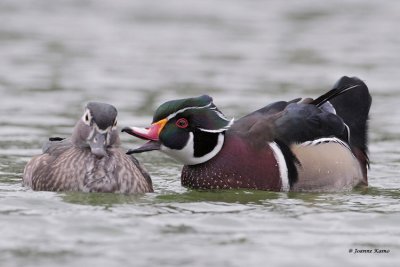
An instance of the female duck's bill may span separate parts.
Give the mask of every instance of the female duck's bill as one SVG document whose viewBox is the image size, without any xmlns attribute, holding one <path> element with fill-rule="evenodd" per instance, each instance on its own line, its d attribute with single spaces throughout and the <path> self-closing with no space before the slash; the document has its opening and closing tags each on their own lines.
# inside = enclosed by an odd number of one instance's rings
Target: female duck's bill
<svg viewBox="0 0 400 267">
<path fill-rule="evenodd" d="M 81 119 L 76 125 L 72 137 L 72 142 L 79 147 L 89 147 L 93 155 L 94 155 L 100 158 L 106 156 L 107 156 L 107 148 L 119 143 L 119 138 L 117 128 L 117 111 L 115 107 L 104 103 L 92 102 L 87 104 L 84 114 Z"/>
<path fill-rule="evenodd" d="M 125 154 L 123 150 L 119 148 L 120 142 L 117 126 L 117 111 L 115 107 L 108 104 L 96 102 L 89 102 L 86 107 L 83 115 L 75 126 L 71 137 L 66 139 L 52 138 L 44 146 L 42 155 L 34 157 L 25 167 L 23 180 L 24 184 L 31 187 L 35 190 L 60 191 L 109 192 L 132 193 L 153 192 L 152 183 L 149 175 L 136 159 Z"/>
</svg>

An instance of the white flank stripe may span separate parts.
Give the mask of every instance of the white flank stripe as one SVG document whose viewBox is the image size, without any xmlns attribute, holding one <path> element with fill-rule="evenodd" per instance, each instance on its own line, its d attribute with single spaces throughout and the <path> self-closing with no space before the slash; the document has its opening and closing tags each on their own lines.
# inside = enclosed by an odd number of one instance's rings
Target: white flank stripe
<svg viewBox="0 0 400 267">
<path fill-rule="evenodd" d="M 272 142 L 268 144 L 271 148 L 273 152 L 279 168 L 280 176 L 282 184 L 282 186 L 281 191 L 288 192 L 290 189 L 289 181 L 288 176 L 288 171 L 286 161 L 282 152 L 278 145 L 274 142 Z"/>
</svg>

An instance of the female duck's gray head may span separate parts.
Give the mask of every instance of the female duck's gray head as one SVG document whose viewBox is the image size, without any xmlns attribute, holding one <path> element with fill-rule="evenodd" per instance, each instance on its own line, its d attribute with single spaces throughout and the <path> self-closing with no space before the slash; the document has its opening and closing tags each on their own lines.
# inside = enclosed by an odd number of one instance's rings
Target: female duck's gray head
<svg viewBox="0 0 400 267">
<path fill-rule="evenodd" d="M 98 157 L 108 156 L 107 155 L 106 149 L 114 145 L 119 145 L 119 139 L 118 132 L 116 128 L 117 122 L 116 118 L 117 116 L 117 111 L 115 107 L 108 104 L 96 102 L 89 102 L 86 107 L 83 115 L 76 125 L 72 137 L 72 143 L 76 146 L 82 148 L 90 148 L 91 152 Z"/>
</svg>

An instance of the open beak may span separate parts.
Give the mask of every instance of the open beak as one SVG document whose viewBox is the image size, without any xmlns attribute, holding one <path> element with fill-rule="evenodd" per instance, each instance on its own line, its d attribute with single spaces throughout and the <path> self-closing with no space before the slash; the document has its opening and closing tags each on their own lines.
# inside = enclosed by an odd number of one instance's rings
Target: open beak
<svg viewBox="0 0 400 267">
<path fill-rule="evenodd" d="M 142 146 L 136 149 L 132 149 L 127 152 L 127 154 L 139 153 L 149 151 L 155 150 L 159 150 L 160 148 L 159 135 L 162 130 L 167 122 L 169 120 L 165 119 L 164 119 L 152 124 L 149 128 L 130 127 L 126 127 L 122 129 L 122 132 L 125 132 L 129 134 L 145 140 L 149 140 L 149 142 L 148 142 Z"/>
</svg>

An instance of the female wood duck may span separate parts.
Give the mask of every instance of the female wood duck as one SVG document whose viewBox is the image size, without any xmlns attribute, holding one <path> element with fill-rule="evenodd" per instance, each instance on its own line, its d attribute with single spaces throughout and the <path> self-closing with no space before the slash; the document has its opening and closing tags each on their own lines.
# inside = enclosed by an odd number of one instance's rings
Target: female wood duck
<svg viewBox="0 0 400 267">
<path fill-rule="evenodd" d="M 113 105 L 95 102 L 89 102 L 82 117 L 77 123 L 71 137 L 67 139 L 52 138 L 43 146 L 43 154 L 35 157 L 26 165 L 23 177 L 23 184 L 35 190 L 56 191 L 110 192 L 127 193 L 137 193 L 152 192 L 152 182 L 148 174 L 134 157 L 125 154 L 123 150 L 119 148 L 120 142 L 117 127 L 117 110 Z"/>
<path fill-rule="evenodd" d="M 282 101 L 273 103 L 236 121 L 227 119 L 213 103 L 211 97 L 204 95 L 200 97 L 169 101 L 163 104 L 156 110 L 151 127 L 147 128 L 127 127 L 122 130 L 135 136 L 149 141 L 141 147 L 127 152 L 134 153 L 155 150 L 160 150 L 184 164 L 181 176 L 182 186 L 199 189 L 224 189 L 243 188 L 279 191 L 316 191 L 320 192 L 348 190 L 358 185 L 367 185 L 367 123 L 371 100 L 367 86 L 357 78 L 342 77 L 330 91 L 316 99 L 296 99 L 288 102 Z"/>
</svg>

